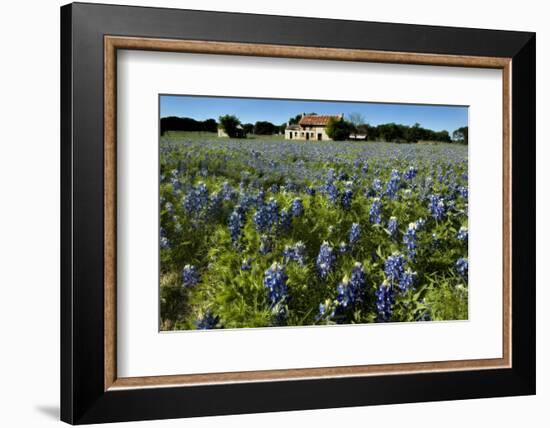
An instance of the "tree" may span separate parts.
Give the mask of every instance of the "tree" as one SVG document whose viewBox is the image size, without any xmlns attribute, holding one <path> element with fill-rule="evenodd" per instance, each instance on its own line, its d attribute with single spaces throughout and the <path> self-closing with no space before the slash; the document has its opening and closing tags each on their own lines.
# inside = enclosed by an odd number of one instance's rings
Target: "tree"
<svg viewBox="0 0 550 428">
<path fill-rule="evenodd" d="M 453 132 L 452 137 L 454 141 L 459 142 L 464 144 L 468 144 L 468 126 L 464 126 L 459 128 L 454 131 Z"/>
<path fill-rule="evenodd" d="M 272 123 L 267 121 L 257 121 L 254 126 L 254 134 L 259 135 L 271 135 L 276 132 L 277 127 Z"/>
<path fill-rule="evenodd" d="M 351 122 L 357 129 L 361 126 L 365 125 L 365 121 L 364 117 L 361 113 L 355 112 L 352 113 L 348 115 L 349 122 Z"/>
<path fill-rule="evenodd" d="M 202 131 L 207 132 L 217 132 L 217 122 L 214 120 L 216 119 L 208 119 L 202 122 Z"/>
<path fill-rule="evenodd" d="M 236 116 L 232 115 L 225 115 L 219 117 L 219 122 L 222 128 L 229 137 L 232 138 L 240 137 L 243 134 L 242 129 L 239 129 L 240 121 Z"/>
<path fill-rule="evenodd" d="M 348 139 L 350 134 L 354 132 L 354 128 L 353 124 L 347 121 L 331 118 L 328 122 L 325 130 L 327 135 L 332 139 L 336 141 L 340 141 Z"/>
<path fill-rule="evenodd" d="M 243 125 L 243 130 L 245 134 L 252 134 L 254 131 L 254 125 L 251 123 L 247 123 Z"/>
</svg>

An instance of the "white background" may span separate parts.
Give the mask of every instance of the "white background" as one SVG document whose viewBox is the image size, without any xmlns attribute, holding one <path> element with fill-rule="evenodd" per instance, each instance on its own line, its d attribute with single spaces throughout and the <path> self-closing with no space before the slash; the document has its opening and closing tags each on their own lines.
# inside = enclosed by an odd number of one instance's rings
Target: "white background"
<svg viewBox="0 0 550 428">
<path fill-rule="evenodd" d="M 0 284 L 2 291 L 0 302 L 0 320 L 2 343 L 0 358 L 0 425 L 10 427 L 42 427 L 58 425 L 59 383 L 59 50 L 59 0 L 28 1 L 22 2 L 4 2 L 0 10 L 0 29 L 2 37 L 2 59 L 0 71 L 0 136 L 0 190 L 3 202 L 0 211 Z M 240 0 L 127 1 L 132 4 L 351 19 L 537 31 L 537 69 L 538 83 L 537 105 L 538 133 L 537 163 L 538 187 L 537 219 L 538 225 L 537 286 L 538 396 L 324 410 L 133 423 L 123 426 L 196 427 L 256 427 L 305 426 L 328 427 L 341 426 L 472 427 L 487 424 L 500 427 L 543 426 L 548 424 L 547 408 L 550 403 L 550 371 L 548 367 L 550 334 L 548 313 L 543 304 L 549 300 L 547 262 L 550 257 L 549 247 L 545 244 L 550 237 L 549 191 L 542 186 L 550 184 L 548 133 L 542 131 L 549 116 L 549 74 L 550 29 L 547 22 L 549 14 L 541 0 L 484 2 L 469 0 L 444 4 L 439 1 L 412 1 L 359 2 L 341 0 L 337 5 L 333 2 L 282 0 L 265 3 Z M 29 127 L 24 115 L 33 115 L 34 124 Z"/>
<path fill-rule="evenodd" d="M 125 377 L 315 367 L 493 358 L 502 357 L 502 264 L 499 258 L 488 264 L 483 262 L 487 254 L 502 254 L 502 223 L 494 219 L 502 219 L 502 162 L 487 163 L 487 159 L 502 159 L 502 74 L 501 70 L 406 65 L 202 55 L 159 52 L 123 51 L 118 54 L 117 80 L 118 164 L 118 255 L 117 262 L 118 376 Z M 324 87 L 323 98 L 335 100 L 468 105 L 469 109 L 469 228 L 470 234 L 469 321 L 257 329 L 241 329 L 229 331 L 158 333 L 158 180 L 158 94 L 163 93 L 290 98 L 297 94 L 306 99 L 318 97 L 318 87 L 327 81 L 340 81 L 337 88 Z M 339 343 L 327 348 L 326 343 Z M 235 82 L 231 87 L 225 81 Z"/>
</svg>

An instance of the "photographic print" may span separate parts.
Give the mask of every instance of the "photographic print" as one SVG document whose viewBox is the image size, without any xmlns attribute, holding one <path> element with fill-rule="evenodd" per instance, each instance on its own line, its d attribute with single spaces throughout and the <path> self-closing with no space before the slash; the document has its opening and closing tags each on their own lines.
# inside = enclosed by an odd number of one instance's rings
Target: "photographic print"
<svg viewBox="0 0 550 428">
<path fill-rule="evenodd" d="M 161 331 L 353 324 L 468 320 L 468 106 L 457 106 L 173 95 L 159 95 L 160 177 L 159 181 L 160 323 Z"/>
</svg>

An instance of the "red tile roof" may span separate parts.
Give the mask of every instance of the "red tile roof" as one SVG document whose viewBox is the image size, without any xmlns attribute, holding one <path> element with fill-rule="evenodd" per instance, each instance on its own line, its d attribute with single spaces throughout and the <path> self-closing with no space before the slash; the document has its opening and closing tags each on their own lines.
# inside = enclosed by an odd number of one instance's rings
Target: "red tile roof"
<svg viewBox="0 0 550 428">
<path fill-rule="evenodd" d="M 326 126 L 330 119 L 340 120 L 343 117 L 340 115 L 304 115 L 299 122 L 299 125 L 304 126 Z"/>
</svg>

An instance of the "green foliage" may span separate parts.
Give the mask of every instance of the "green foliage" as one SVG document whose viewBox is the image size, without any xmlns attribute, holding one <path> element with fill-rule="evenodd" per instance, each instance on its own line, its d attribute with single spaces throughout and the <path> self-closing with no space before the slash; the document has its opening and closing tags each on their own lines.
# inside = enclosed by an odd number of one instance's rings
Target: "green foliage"
<svg viewBox="0 0 550 428">
<path fill-rule="evenodd" d="M 276 127 L 273 123 L 266 121 L 257 121 L 254 126 L 254 134 L 259 135 L 270 135 L 275 133 L 278 132 L 278 127 Z"/>
<path fill-rule="evenodd" d="M 468 144 L 468 126 L 464 126 L 459 128 L 454 131 L 453 132 L 453 140 L 460 143 L 464 144 Z"/>
<path fill-rule="evenodd" d="M 347 121 L 339 119 L 331 118 L 328 123 L 325 129 L 326 134 L 332 139 L 336 141 L 342 141 L 348 139 L 351 133 L 354 132 L 354 128 L 353 124 Z"/>
<path fill-rule="evenodd" d="M 219 121 L 221 126 L 228 136 L 231 138 L 242 137 L 240 128 L 239 130 L 240 121 L 236 116 L 232 115 L 225 115 L 219 117 Z"/>
</svg>

